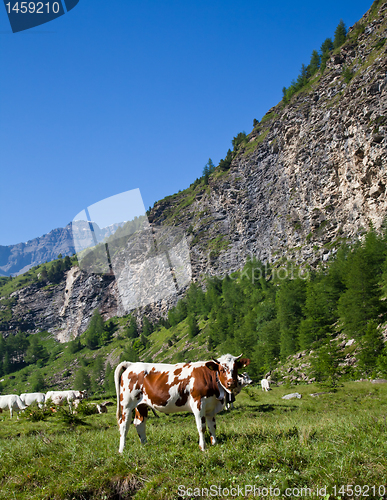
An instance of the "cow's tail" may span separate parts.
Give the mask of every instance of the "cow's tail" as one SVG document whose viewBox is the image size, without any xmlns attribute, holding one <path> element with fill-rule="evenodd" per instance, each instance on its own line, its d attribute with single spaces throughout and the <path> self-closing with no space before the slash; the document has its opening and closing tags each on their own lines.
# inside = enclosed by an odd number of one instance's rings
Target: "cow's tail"
<svg viewBox="0 0 387 500">
<path fill-rule="evenodd" d="M 116 367 L 114 375 L 115 386 L 116 390 L 117 402 L 117 410 L 116 417 L 117 415 L 117 420 L 118 422 L 121 417 L 121 413 L 120 396 L 120 384 L 122 372 L 127 368 L 133 363 L 124 361 L 125 362 L 122 362 Z"/>
</svg>

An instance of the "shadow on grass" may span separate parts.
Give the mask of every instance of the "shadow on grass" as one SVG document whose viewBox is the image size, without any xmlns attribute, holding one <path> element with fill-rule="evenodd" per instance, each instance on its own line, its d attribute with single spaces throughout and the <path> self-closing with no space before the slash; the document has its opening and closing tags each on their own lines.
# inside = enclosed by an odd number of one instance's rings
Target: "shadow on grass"
<svg viewBox="0 0 387 500">
<path fill-rule="evenodd" d="M 233 414 L 245 414 L 246 412 L 265 413 L 274 412 L 281 413 L 285 413 L 294 411 L 300 409 L 296 406 L 291 406 L 279 404 L 278 405 L 272 404 L 250 405 L 247 404 L 242 407 L 237 407 L 230 411 L 223 410 L 221 413 L 222 415 Z"/>
</svg>

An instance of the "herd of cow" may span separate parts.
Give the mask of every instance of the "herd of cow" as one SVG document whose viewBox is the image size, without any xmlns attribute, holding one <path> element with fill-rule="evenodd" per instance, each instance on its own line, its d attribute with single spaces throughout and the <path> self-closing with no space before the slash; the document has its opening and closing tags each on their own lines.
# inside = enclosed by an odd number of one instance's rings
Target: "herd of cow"
<svg viewBox="0 0 387 500">
<path fill-rule="evenodd" d="M 207 425 L 210 435 L 211 445 L 216 444 L 216 423 L 215 416 L 224 409 L 232 408 L 235 397 L 246 386 L 253 382 L 247 373 L 238 374 L 238 370 L 251 364 L 249 359 L 225 354 L 217 360 L 172 364 L 165 364 L 121 362 L 116 369 L 114 375 L 117 398 L 117 420 L 120 433 L 119 453 L 123 452 L 128 429 L 134 411 L 133 423 L 142 443 L 146 443 L 145 426 L 149 409 L 167 414 L 184 411 L 191 411 L 194 415 L 199 435 L 199 444 L 201 451 L 205 449 L 204 433 Z M 50 391 L 46 393 L 27 393 L 19 395 L 0 395 L 0 411 L 9 408 L 11 418 L 14 411 L 24 410 L 34 402 L 41 407 L 49 402 L 53 405 L 61 405 L 66 402 L 71 410 L 83 399 L 87 398 L 86 391 Z M 269 380 L 265 378 L 261 382 L 262 390 L 269 391 Z"/>
<path fill-rule="evenodd" d="M 71 412 L 74 404 L 77 405 L 83 399 L 87 399 L 87 391 L 82 391 L 68 390 L 66 391 L 48 391 L 46 394 L 38 392 L 34 393 L 24 393 L 19 396 L 14 394 L 0 396 L 0 412 L 7 408 L 9 409 L 11 419 L 13 415 L 13 411 L 19 412 L 24 410 L 29 406 L 35 403 L 41 408 L 48 402 L 53 405 L 57 405 L 59 406 L 66 402 L 69 406 Z"/>
</svg>

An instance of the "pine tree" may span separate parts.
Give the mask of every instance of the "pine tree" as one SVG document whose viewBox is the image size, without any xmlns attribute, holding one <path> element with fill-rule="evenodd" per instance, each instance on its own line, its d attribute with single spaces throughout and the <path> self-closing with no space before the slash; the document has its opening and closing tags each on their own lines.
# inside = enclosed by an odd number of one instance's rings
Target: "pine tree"
<svg viewBox="0 0 387 500">
<path fill-rule="evenodd" d="M 85 341 L 86 346 L 90 349 L 94 349 L 98 347 L 102 340 L 104 332 L 104 323 L 101 315 L 97 308 L 93 313 L 89 326 L 87 330 L 84 335 Z"/>
<path fill-rule="evenodd" d="M 1 333 L 0 336 L 0 361 L 2 360 L 6 352 L 6 341 L 2 335 Z"/>
<path fill-rule="evenodd" d="M 336 49 L 340 47 L 345 42 L 347 33 L 347 30 L 343 20 L 341 19 L 335 31 L 335 34 L 333 44 L 334 49 Z"/>
<path fill-rule="evenodd" d="M 333 389 L 339 384 L 340 370 L 340 363 L 344 356 L 338 347 L 337 342 L 326 341 L 323 346 L 319 348 L 315 355 L 311 360 L 313 373 L 316 379 L 320 384 Z"/>
<path fill-rule="evenodd" d="M 26 352 L 25 359 L 26 364 L 33 364 L 40 360 L 46 360 L 48 357 L 48 353 L 44 346 L 42 345 L 40 340 L 37 335 L 33 335 L 29 337 L 29 345 Z"/>
<path fill-rule="evenodd" d="M 10 358 L 8 352 L 6 352 L 3 359 L 3 371 L 6 375 L 7 374 L 11 373 L 12 369 L 12 364 L 11 366 Z"/>
<path fill-rule="evenodd" d="M 332 38 L 327 38 L 323 43 L 321 46 L 320 50 L 321 54 L 321 62 L 320 69 L 322 73 L 325 69 L 326 65 L 326 63 L 330 57 L 330 54 L 333 49 L 333 43 L 331 39 Z"/>
<path fill-rule="evenodd" d="M 194 338 L 199 332 L 199 326 L 196 317 L 196 315 L 191 313 L 191 314 L 188 315 L 188 335 L 190 339 Z"/>
<path fill-rule="evenodd" d="M 146 337 L 150 335 L 153 331 L 153 326 L 150 322 L 148 318 L 145 315 L 143 318 L 142 333 L 142 335 Z"/>
<path fill-rule="evenodd" d="M 297 88 L 300 89 L 307 83 L 309 75 L 308 76 L 308 71 L 307 67 L 303 64 L 302 65 L 301 70 L 299 75 L 297 79 Z"/>
<path fill-rule="evenodd" d="M 99 383 L 102 376 L 103 370 L 103 360 L 101 355 L 100 355 L 95 358 L 95 359 L 93 363 L 92 372 L 91 384 L 91 388 L 94 393 L 101 389 Z"/>
<path fill-rule="evenodd" d="M 65 271 L 69 270 L 72 266 L 70 257 L 68 256 L 66 256 L 63 261 L 62 266 L 62 270 Z"/>
<path fill-rule="evenodd" d="M 215 170 L 215 166 L 211 158 L 210 157 L 206 165 L 204 166 L 202 176 L 203 174 L 204 180 L 204 184 L 207 185 L 208 185 L 209 177 L 214 171 Z"/>
<path fill-rule="evenodd" d="M 103 385 L 105 392 L 114 392 L 115 390 L 114 375 L 114 371 L 111 366 L 109 362 L 107 362 L 105 373 L 104 383 Z"/>
<path fill-rule="evenodd" d="M 375 370 L 378 361 L 378 357 L 382 354 L 384 346 L 383 337 L 374 320 L 368 322 L 365 333 L 360 342 L 361 349 L 357 356 L 359 369 L 364 373 L 370 375 Z"/>
<path fill-rule="evenodd" d="M 25 332 L 19 331 L 14 337 L 10 336 L 7 340 L 7 352 L 9 356 L 9 360 L 12 364 L 23 363 L 25 354 L 27 349 L 29 345 L 29 341 Z"/>
<path fill-rule="evenodd" d="M 210 157 L 207 163 L 208 168 L 210 175 L 215 171 L 215 166 L 211 158 Z"/>
<path fill-rule="evenodd" d="M 308 70 L 310 74 L 310 76 L 312 76 L 317 72 L 320 67 L 321 62 L 321 58 L 317 51 L 315 50 L 313 50 L 311 57 L 310 64 L 309 62 Z"/>
<path fill-rule="evenodd" d="M 86 371 L 84 367 L 81 367 L 77 372 L 74 381 L 74 389 L 80 391 L 84 390 L 89 391 L 91 388 L 91 382 L 89 374 Z"/>
<path fill-rule="evenodd" d="M 326 273 L 319 273 L 316 277 L 313 273 L 306 286 L 306 297 L 304 310 L 305 318 L 301 322 L 299 328 L 299 340 L 300 348 L 304 350 L 310 348 L 314 342 L 322 340 L 333 332 L 333 324 L 338 320 L 337 306 L 340 295 L 344 292 L 346 288 L 343 279 L 344 268 L 348 249 L 343 247 L 336 254 L 336 258 L 331 263 Z"/>
<path fill-rule="evenodd" d="M 100 338 L 100 345 L 107 345 L 112 339 L 114 334 L 117 329 L 117 325 L 115 321 L 112 319 L 105 323 L 103 328 L 103 332 Z"/>
<path fill-rule="evenodd" d="M 235 151 L 241 144 L 243 144 L 246 140 L 246 132 L 244 131 L 237 134 L 232 140 L 232 144 Z"/>
<path fill-rule="evenodd" d="M 328 52 L 331 52 L 333 49 L 334 48 L 333 43 L 331 38 L 326 38 L 322 44 L 320 50 L 321 55 L 323 55 Z"/>
<path fill-rule="evenodd" d="M 228 151 L 225 159 L 221 159 L 219 163 L 219 168 L 223 171 L 225 171 L 229 169 L 233 158 L 231 149 L 228 150 Z"/>
<path fill-rule="evenodd" d="M 280 327 L 280 348 L 281 358 L 284 359 L 289 355 L 295 353 L 298 347 L 298 327 L 300 322 L 303 318 L 303 309 L 305 301 L 306 289 L 306 284 L 304 280 L 300 279 L 286 280 L 282 280 L 276 297 L 277 317 Z"/>
<path fill-rule="evenodd" d="M 134 362 L 138 362 L 140 359 L 136 351 L 133 347 L 129 345 L 126 348 L 122 353 L 120 357 L 120 362 L 125 361 Z"/>
<path fill-rule="evenodd" d="M 32 392 L 41 392 L 45 387 L 45 381 L 43 376 L 40 370 L 34 372 L 30 379 L 30 388 Z"/>
<path fill-rule="evenodd" d="M 376 233 L 372 228 L 367 234 L 363 242 L 356 245 L 351 252 L 348 258 L 344 281 L 346 288 L 345 292 L 341 296 L 338 302 L 338 310 L 340 321 L 345 332 L 350 336 L 361 337 L 365 332 L 368 321 L 386 313 L 386 302 L 381 300 L 382 294 L 380 283 L 382 276 L 382 268 L 386 253 L 386 243 Z"/>
<path fill-rule="evenodd" d="M 68 349 L 70 354 L 74 354 L 82 349 L 82 345 L 80 341 L 80 338 L 78 337 L 69 342 Z"/>
<path fill-rule="evenodd" d="M 204 179 L 204 184 L 207 185 L 208 185 L 209 177 L 210 173 L 209 172 L 208 165 L 206 164 L 203 169 L 202 175 Z"/>
<path fill-rule="evenodd" d="M 128 325 L 125 330 L 126 336 L 129 338 L 133 339 L 137 337 L 138 335 L 138 330 L 137 323 L 135 319 L 132 315 L 130 315 L 128 323 Z"/>
</svg>

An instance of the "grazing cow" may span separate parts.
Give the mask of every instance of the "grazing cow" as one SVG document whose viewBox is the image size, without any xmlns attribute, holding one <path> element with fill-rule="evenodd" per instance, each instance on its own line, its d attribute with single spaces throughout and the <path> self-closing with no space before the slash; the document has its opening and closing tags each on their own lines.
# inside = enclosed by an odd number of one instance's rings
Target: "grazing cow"
<svg viewBox="0 0 387 500">
<path fill-rule="evenodd" d="M 53 404 L 58 405 L 62 405 L 66 400 L 69 405 L 70 412 L 72 412 L 72 405 L 74 400 L 81 400 L 87 398 L 87 391 L 82 391 L 69 390 L 65 391 L 48 391 L 45 396 L 45 401 L 51 400 Z"/>
<path fill-rule="evenodd" d="M 261 380 L 261 386 L 263 391 L 269 391 L 270 389 L 270 381 L 267 379 L 265 378 Z"/>
<path fill-rule="evenodd" d="M 248 358 L 240 359 L 242 355 L 237 357 L 227 354 L 222 356 L 217 360 L 188 363 L 168 364 L 137 363 L 123 362 L 118 365 L 115 371 L 115 382 L 117 397 L 117 419 L 120 432 L 120 441 L 119 452 L 123 453 L 128 427 L 131 421 L 133 408 L 135 411 L 134 423 L 142 444 L 146 442 L 145 426 L 148 412 L 148 407 L 166 414 L 184 411 L 189 411 L 194 414 L 199 435 L 199 445 L 201 449 L 205 449 L 204 433 L 207 423 L 211 437 L 211 445 L 216 443 L 215 429 L 216 429 L 215 417 L 224 407 L 225 394 L 237 387 L 238 379 L 238 369 L 247 366 L 250 362 Z"/>
<path fill-rule="evenodd" d="M 10 411 L 10 418 L 14 417 L 13 416 L 13 410 L 17 411 L 17 418 L 19 418 L 18 413 L 19 411 L 24 410 L 28 407 L 23 404 L 23 403 L 19 396 L 20 395 L 2 395 L 4 396 L 0 396 L 0 409 L 2 410 L 7 408 L 8 407 Z"/>
<path fill-rule="evenodd" d="M 225 405 L 225 410 L 229 410 L 234 408 L 233 404 L 235 401 L 236 396 L 241 392 L 242 388 L 246 386 L 251 384 L 253 382 L 252 380 L 246 372 L 244 372 L 244 373 L 240 375 L 238 373 L 238 383 L 236 388 L 232 390 L 231 394 L 227 393 L 226 392 Z"/>
<path fill-rule="evenodd" d="M 45 400 L 45 394 L 43 393 L 24 393 L 20 395 L 20 399 L 21 399 L 24 405 L 28 406 L 35 402 L 37 403 L 39 408 L 42 408 L 44 404 Z"/>
</svg>

